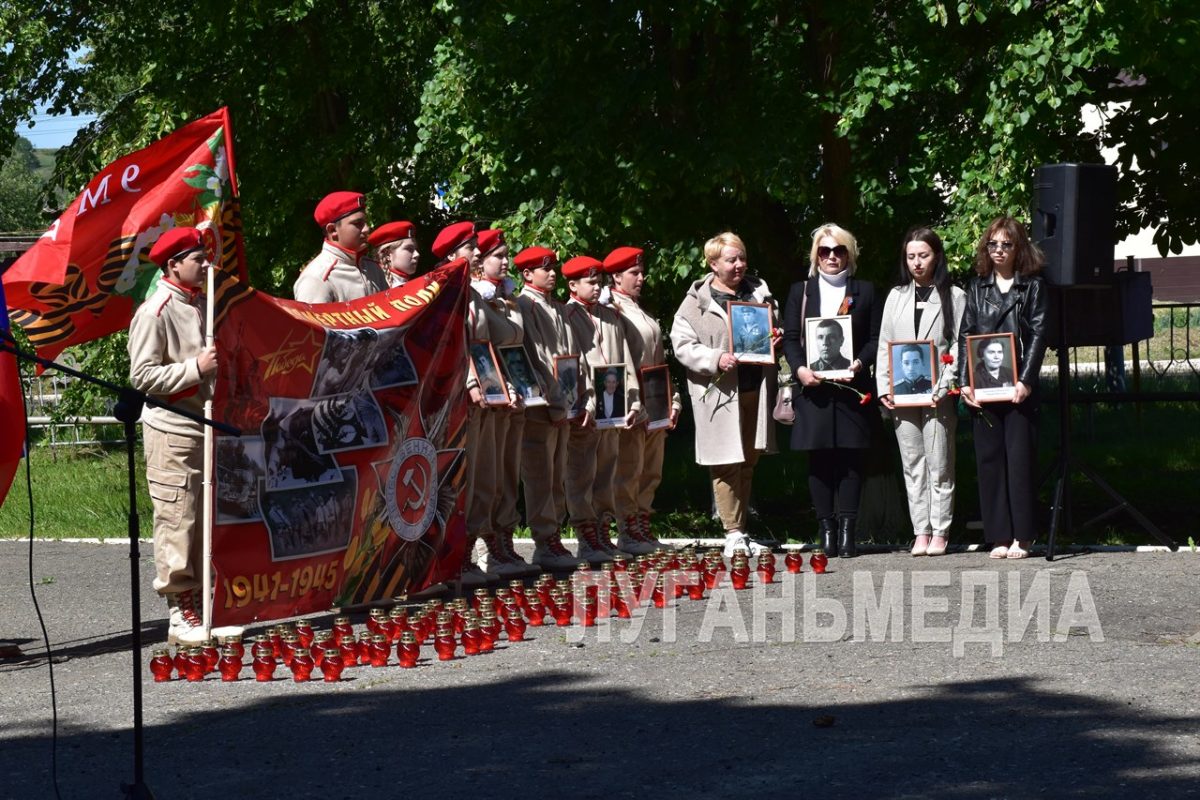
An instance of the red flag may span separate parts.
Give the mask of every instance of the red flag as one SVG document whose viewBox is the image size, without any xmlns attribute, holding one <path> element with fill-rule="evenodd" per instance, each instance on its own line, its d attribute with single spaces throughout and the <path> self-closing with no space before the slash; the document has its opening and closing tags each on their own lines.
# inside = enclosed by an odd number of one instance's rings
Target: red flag
<svg viewBox="0 0 1200 800">
<path fill-rule="evenodd" d="M 466 547 L 463 483 L 467 406 L 464 385 L 468 360 L 463 330 L 469 279 L 465 260 L 460 259 L 398 287 L 350 302 L 310 305 L 271 297 L 252 290 L 230 306 L 216 332 L 218 349 L 225 354 L 218 367 L 213 416 L 242 430 L 242 437 L 216 436 L 212 560 L 214 581 L 213 624 L 222 625 L 283 618 L 409 594 L 457 575 Z"/>
<path fill-rule="evenodd" d="M 0 352 L 0 505 L 3 505 L 13 477 L 21 459 L 25 438 L 25 409 L 15 357 L 7 352 Z"/>
<path fill-rule="evenodd" d="M 52 359 L 65 348 L 127 328 L 136 307 L 153 290 L 160 270 L 148 259 L 148 251 L 161 233 L 182 224 L 211 231 L 214 261 L 225 276 L 245 277 L 231 131 L 227 109 L 221 108 L 141 150 L 122 157 L 100 172 L 30 250 L 20 257 L 3 276 L 13 321 L 21 325 L 41 356 Z M 239 290 L 236 281 L 222 280 L 223 293 Z"/>
</svg>

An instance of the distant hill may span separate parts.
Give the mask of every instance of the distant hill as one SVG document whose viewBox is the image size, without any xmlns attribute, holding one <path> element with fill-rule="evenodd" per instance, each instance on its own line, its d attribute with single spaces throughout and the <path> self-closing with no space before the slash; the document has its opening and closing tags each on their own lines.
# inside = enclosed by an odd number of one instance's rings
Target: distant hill
<svg viewBox="0 0 1200 800">
<path fill-rule="evenodd" d="M 56 160 L 58 149 L 36 148 L 32 151 L 38 160 L 39 165 L 33 172 L 41 182 L 49 179 L 53 172 Z"/>
</svg>

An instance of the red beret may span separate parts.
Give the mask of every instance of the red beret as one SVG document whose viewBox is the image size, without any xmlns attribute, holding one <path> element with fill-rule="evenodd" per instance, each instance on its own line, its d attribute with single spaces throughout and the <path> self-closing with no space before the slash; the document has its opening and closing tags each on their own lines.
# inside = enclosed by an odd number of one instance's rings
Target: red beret
<svg viewBox="0 0 1200 800">
<path fill-rule="evenodd" d="M 414 227 L 412 223 L 407 221 L 396 221 L 387 223 L 372 230 L 367 242 L 373 247 L 378 247 L 401 240 L 412 238 Z"/>
<path fill-rule="evenodd" d="M 562 267 L 562 275 L 568 279 L 577 279 L 584 278 L 603 271 L 603 265 L 601 261 L 589 256 L 578 256 L 565 261 Z"/>
<path fill-rule="evenodd" d="M 160 235 L 149 251 L 149 258 L 161 268 L 165 268 L 167 261 L 198 249 L 203 249 L 205 245 L 203 234 L 197 229 L 193 227 L 176 227 Z"/>
<path fill-rule="evenodd" d="M 481 255 L 487 254 L 504 243 L 503 233 L 503 229 L 489 229 L 479 232 L 477 242 Z"/>
<path fill-rule="evenodd" d="M 439 233 L 433 242 L 432 249 L 435 257 L 442 258 L 469 240 L 475 233 L 474 224 L 468 221 L 463 221 L 448 226 Z"/>
<path fill-rule="evenodd" d="M 339 191 L 326 195 L 317 205 L 314 212 L 314 219 L 321 228 L 348 215 L 365 208 L 365 196 L 360 193 L 345 191 Z"/>
<path fill-rule="evenodd" d="M 604 259 L 603 264 L 605 271 L 611 274 L 621 272 L 643 263 L 643 250 L 635 247 L 619 247 L 614 250 Z"/>
<path fill-rule="evenodd" d="M 512 261 L 517 270 L 534 269 L 544 267 L 548 267 L 557 262 L 557 256 L 555 252 L 547 248 L 541 247 L 530 247 L 520 252 Z"/>
</svg>

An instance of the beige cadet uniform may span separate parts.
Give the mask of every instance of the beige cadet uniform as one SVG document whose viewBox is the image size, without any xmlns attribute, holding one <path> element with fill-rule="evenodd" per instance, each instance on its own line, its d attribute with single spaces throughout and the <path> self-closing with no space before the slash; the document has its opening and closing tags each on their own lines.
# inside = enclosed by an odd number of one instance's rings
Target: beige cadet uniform
<svg viewBox="0 0 1200 800">
<path fill-rule="evenodd" d="M 153 586 L 161 594 L 172 594 L 199 588 L 202 571 L 202 512 L 203 432 L 201 424 L 162 408 L 146 407 L 142 415 L 148 485 L 154 512 L 154 554 L 156 573 Z M 196 358 L 204 347 L 204 295 L 183 288 L 161 277 L 155 292 L 135 311 L 129 330 L 130 382 L 134 389 L 201 415 L 205 399 L 211 398 L 212 380 L 202 381 Z"/>
<path fill-rule="evenodd" d="M 478 537 L 488 533 L 491 502 L 489 482 L 495 471 L 495 456 L 491 444 L 494 434 L 493 414 L 473 403 L 469 403 L 467 433 L 465 446 L 466 456 L 465 518 L 468 536 L 468 559 L 472 558 L 473 546 Z M 473 288 L 468 288 L 467 341 L 488 341 L 487 318 L 479 311 L 483 300 Z M 472 370 L 467 370 L 466 387 L 468 391 L 478 386 L 478 381 Z"/>
<path fill-rule="evenodd" d="M 575 527 L 582 523 L 595 523 L 606 514 L 616 518 L 614 486 L 620 433 L 618 428 L 599 430 L 592 426 L 584 427 L 572 424 L 569 435 L 566 475 L 564 485 L 569 520 Z M 639 415 L 642 410 L 638 380 L 632 371 L 633 357 L 619 316 L 613 309 L 597 303 L 587 304 L 573 298 L 566 304 L 566 316 L 581 350 L 582 387 L 586 387 L 587 410 L 594 420 L 596 413 L 596 394 L 592 376 L 595 368 L 611 364 L 625 364 L 627 369 L 624 382 L 626 389 L 624 408 Z"/>
<path fill-rule="evenodd" d="M 621 430 L 616 480 L 616 499 L 619 522 L 624 526 L 629 518 L 640 515 L 646 518 L 653 512 L 652 503 L 657 488 L 661 481 L 666 433 L 666 428 L 648 432 L 644 424 Z M 633 358 L 633 367 L 640 381 L 641 369 L 666 364 L 662 331 L 657 321 L 642 309 L 632 297 L 614 290 L 614 306 L 619 312 Z M 675 392 L 672 398 L 672 412 L 677 413 L 682 407 L 679 393 Z"/>
<path fill-rule="evenodd" d="M 385 290 L 388 286 L 387 280 L 377 262 L 350 253 L 331 242 L 325 241 L 319 254 L 306 265 L 295 282 L 292 293 L 296 300 L 314 304 L 354 300 Z"/>
<path fill-rule="evenodd" d="M 491 533 L 513 531 L 520 523 L 517 505 L 522 443 L 525 424 L 525 412 L 501 406 L 488 408 L 487 413 L 492 419 L 491 439 L 488 445 L 493 453 L 493 471 L 484 478 L 490 495 L 489 528 Z M 498 294 L 490 300 L 479 299 L 472 309 L 476 316 L 484 321 L 483 327 L 499 358 L 499 348 L 524 345 L 524 329 L 521 312 L 515 301 L 503 298 Z M 511 384 L 507 387 L 511 397 L 516 390 Z"/>
<path fill-rule="evenodd" d="M 527 283 L 517 300 L 524 325 L 524 345 L 545 392 L 548 406 L 536 406 L 526 409 L 520 468 L 524 487 L 526 519 L 536 545 L 558 536 L 565 511 L 563 480 L 565 474 L 568 430 L 565 425 L 553 423 L 564 421 L 567 413 L 566 402 L 554 374 L 554 357 L 579 353 L 562 305 Z"/>
</svg>

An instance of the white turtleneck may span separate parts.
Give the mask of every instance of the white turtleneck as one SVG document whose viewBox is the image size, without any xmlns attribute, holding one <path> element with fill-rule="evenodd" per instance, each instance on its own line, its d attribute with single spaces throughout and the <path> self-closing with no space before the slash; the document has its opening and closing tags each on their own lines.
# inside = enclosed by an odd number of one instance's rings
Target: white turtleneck
<svg viewBox="0 0 1200 800">
<path fill-rule="evenodd" d="M 824 317 L 833 316 L 837 314 L 845 297 L 847 284 L 850 273 L 848 269 L 844 269 L 835 275 L 830 275 L 818 270 L 820 299 L 820 316 Z"/>
</svg>

